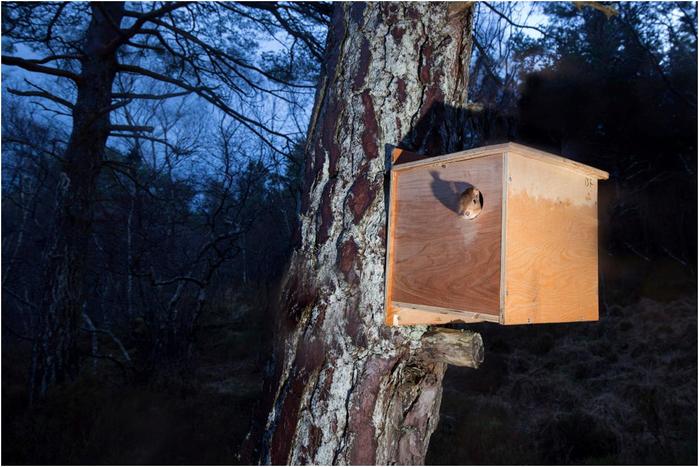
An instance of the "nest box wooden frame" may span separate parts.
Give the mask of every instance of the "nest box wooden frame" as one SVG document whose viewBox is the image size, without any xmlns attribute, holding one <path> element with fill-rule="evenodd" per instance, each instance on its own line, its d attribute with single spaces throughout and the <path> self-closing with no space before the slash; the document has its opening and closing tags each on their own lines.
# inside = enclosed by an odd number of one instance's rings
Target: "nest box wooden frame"
<svg viewBox="0 0 699 467">
<path fill-rule="evenodd" d="M 489 321 L 507 325 L 514 324 L 589 321 L 598 320 L 598 249 L 597 182 L 608 178 L 607 172 L 519 144 L 507 143 L 424 159 L 400 149 L 393 151 L 390 185 L 385 295 L 386 325 L 440 324 L 454 321 L 469 322 Z M 483 194 L 483 211 L 472 221 L 457 215 L 458 196 L 469 186 L 476 186 Z"/>
</svg>

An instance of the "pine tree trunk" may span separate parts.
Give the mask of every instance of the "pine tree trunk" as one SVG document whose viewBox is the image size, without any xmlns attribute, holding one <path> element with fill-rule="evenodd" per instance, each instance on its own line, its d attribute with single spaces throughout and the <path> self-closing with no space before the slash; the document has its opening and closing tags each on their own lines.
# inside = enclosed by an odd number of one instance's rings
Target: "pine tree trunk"
<svg viewBox="0 0 699 467">
<path fill-rule="evenodd" d="M 33 349 L 30 388 L 30 400 L 42 398 L 51 385 L 76 376 L 78 371 L 77 335 L 82 318 L 84 276 L 94 209 L 94 194 L 109 131 L 112 84 L 117 70 L 116 51 L 106 52 L 107 46 L 119 37 L 118 26 L 121 22 L 124 10 L 123 2 L 91 4 L 92 18 L 85 36 L 80 78 L 77 88 L 77 98 L 73 111 L 73 128 L 62 163 L 62 172 L 57 195 L 53 239 L 44 273 L 44 291 L 40 305 L 37 338 Z"/>
<path fill-rule="evenodd" d="M 284 286 L 278 319 L 278 342 L 268 398 L 268 415 L 258 432 L 262 440 L 258 454 L 260 462 L 278 464 L 424 464 L 429 439 L 437 424 L 446 364 L 422 359 L 420 341 L 425 327 L 389 328 L 384 325 L 384 273 L 386 234 L 386 170 L 392 144 L 426 154 L 438 154 L 461 149 L 471 44 L 471 8 L 465 4 L 392 3 L 337 3 L 328 39 L 325 77 L 319 89 L 308 137 L 304 191 L 300 223 L 301 246 L 294 253 Z"/>
</svg>

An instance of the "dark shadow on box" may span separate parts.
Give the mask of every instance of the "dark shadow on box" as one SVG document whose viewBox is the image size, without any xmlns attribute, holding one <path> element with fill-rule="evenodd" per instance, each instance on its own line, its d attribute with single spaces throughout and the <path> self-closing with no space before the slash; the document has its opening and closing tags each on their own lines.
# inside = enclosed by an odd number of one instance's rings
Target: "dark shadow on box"
<svg viewBox="0 0 699 467">
<path fill-rule="evenodd" d="M 435 171 L 429 171 L 432 177 L 431 188 L 434 195 L 440 202 L 440 203 L 453 212 L 458 214 L 459 206 L 459 199 L 460 195 L 469 188 L 474 187 L 471 183 L 460 181 L 441 180 L 439 172 Z"/>
<path fill-rule="evenodd" d="M 467 127 L 466 123 L 469 118 L 479 118 L 472 115 L 469 110 L 456 108 L 440 102 L 431 106 L 397 144 L 385 143 L 385 162 L 386 170 L 384 180 L 384 188 L 386 225 L 388 225 L 388 211 L 390 191 L 390 171 L 392 167 L 392 154 L 395 148 L 400 148 L 410 152 L 401 157 L 399 163 L 418 161 L 427 158 L 456 152 L 473 148 L 467 145 L 469 140 L 466 134 Z M 458 213 L 459 196 L 467 189 L 473 186 L 467 181 L 442 180 L 438 172 L 431 172 L 433 179 L 431 186 L 432 191 L 442 204 L 453 212 Z M 495 136 L 487 141 L 483 141 L 481 145 L 499 144 L 513 140 L 511 132 L 506 127 L 492 132 Z M 481 204 L 484 201 L 481 195 Z M 385 236 L 388 237 L 388 229 Z"/>
</svg>

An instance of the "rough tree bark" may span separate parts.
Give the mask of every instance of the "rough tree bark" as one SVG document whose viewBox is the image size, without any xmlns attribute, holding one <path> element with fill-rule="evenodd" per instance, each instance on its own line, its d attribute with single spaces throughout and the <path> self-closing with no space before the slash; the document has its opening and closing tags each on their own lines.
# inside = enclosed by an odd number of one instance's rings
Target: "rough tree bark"
<svg viewBox="0 0 699 467">
<path fill-rule="evenodd" d="M 328 39 L 325 75 L 317 94 L 306 150 L 305 186 L 300 219 L 301 246 L 294 253 L 283 289 L 278 324 L 283 343 L 277 347 L 268 398 L 269 413 L 259 431 L 261 441 L 258 453 L 260 462 L 278 464 L 424 464 L 429 439 L 437 424 L 446 364 L 422 358 L 421 340 L 425 327 L 391 328 L 384 326 L 384 272 L 386 233 L 386 169 L 392 144 L 425 154 L 438 154 L 461 149 L 464 109 L 467 103 L 468 66 L 471 50 L 472 9 L 466 4 L 392 3 L 336 3 Z"/>
<path fill-rule="evenodd" d="M 78 360 L 76 340 L 82 317 L 84 271 L 92 224 L 96 183 L 110 129 L 111 91 L 117 68 L 116 50 L 110 45 L 121 38 L 119 29 L 124 11 L 124 2 L 92 3 L 92 18 L 85 35 L 80 75 L 76 82 L 77 98 L 73 111 L 73 128 L 62 162 L 62 177 L 56 198 L 57 205 L 53 243 L 47 255 L 47 264 L 44 273 L 44 292 L 41 298 L 37 337 L 33 348 L 30 387 L 30 400 L 43 397 L 51 384 L 76 376 L 78 369 Z"/>
</svg>

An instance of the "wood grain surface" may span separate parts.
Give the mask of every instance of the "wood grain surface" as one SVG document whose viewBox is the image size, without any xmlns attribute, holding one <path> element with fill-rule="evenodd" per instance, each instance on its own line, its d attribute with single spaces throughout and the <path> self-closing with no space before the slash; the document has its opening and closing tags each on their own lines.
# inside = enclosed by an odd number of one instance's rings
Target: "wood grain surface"
<svg viewBox="0 0 699 467">
<path fill-rule="evenodd" d="M 392 325 L 441 324 L 452 322 L 496 321 L 505 324 L 547 323 L 598 320 L 598 274 L 597 189 L 598 180 L 608 178 L 607 172 L 580 163 L 514 143 L 507 143 L 414 161 L 411 154 L 398 149 L 394 152 L 389 209 L 386 285 L 386 323 Z M 484 198 L 483 213 L 473 221 L 464 219 L 457 215 L 458 195 L 471 185 L 482 190 Z"/>
<path fill-rule="evenodd" d="M 463 321 L 472 321 L 472 313 L 491 315 L 488 320 L 498 320 L 500 301 L 501 224 L 503 156 L 498 154 L 461 161 L 419 166 L 406 170 L 392 172 L 394 176 L 391 205 L 392 220 L 389 232 L 391 270 L 387 293 L 387 301 L 392 301 L 469 312 Z M 473 220 L 464 219 L 457 214 L 458 196 L 469 186 L 476 186 L 484 194 L 483 212 Z"/>
<path fill-rule="evenodd" d="M 508 187 L 504 265 L 505 306 L 503 316 L 504 324 L 544 323 L 598 320 L 597 183 L 597 177 L 519 154 L 515 150 L 508 153 Z"/>
<path fill-rule="evenodd" d="M 516 143 L 509 142 L 501 144 L 476 148 L 444 155 L 431 157 L 418 156 L 400 149 L 394 151 L 393 160 L 396 164 L 393 170 L 403 170 L 417 167 L 471 159 L 487 156 L 497 153 L 514 152 L 521 156 L 536 159 L 549 164 L 598 179 L 604 180 L 608 179 L 609 173 L 591 166 L 543 151 Z"/>
<path fill-rule="evenodd" d="M 499 316 L 489 314 L 473 313 L 461 310 L 457 310 L 440 307 L 434 307 L 423 305 L 416 305 L 398 302 L 392 302 L 392 325 L 429 325 L 444 324 L 454 322 L 471 323 L 487 321 L 492 322 L 498 322 Z"/>
</svg>

